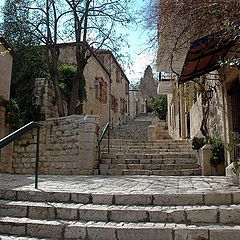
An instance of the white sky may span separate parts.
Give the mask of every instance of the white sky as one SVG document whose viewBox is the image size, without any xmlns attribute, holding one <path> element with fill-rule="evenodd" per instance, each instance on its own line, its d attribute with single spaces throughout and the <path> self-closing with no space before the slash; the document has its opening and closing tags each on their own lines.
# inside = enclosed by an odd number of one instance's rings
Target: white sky
<svg viewBox="0 0 240 240">
<path fill-rule="evenodd" d="M 127 78 L 128 77 L 130 81 L 131 82 L 135 82 L 140 80 L 143 75 L 144 71 L 148 64 L 153 66 L 154 60 L 154 54 L 143 50 L 146 50 L 148 38 L 147 40 L 147 33 L 140 25 L 135 29 L 119 29 L 119 30 L 124 32 L 124 33 L 128 34 L 128 39 L 130 47 L 130 48 L 127 49 L 123 49 L 123 52 L 128 52 L 130 55 L 130 61 L 133 63 L 129 66 L 123 66 L 125 70 Z M 141 9 L 146 1 L 147 0 L 136 0 L 135 11 Z M 0 0 L 0 7 L 4 5 L 5 0 Z"/>
</svg>

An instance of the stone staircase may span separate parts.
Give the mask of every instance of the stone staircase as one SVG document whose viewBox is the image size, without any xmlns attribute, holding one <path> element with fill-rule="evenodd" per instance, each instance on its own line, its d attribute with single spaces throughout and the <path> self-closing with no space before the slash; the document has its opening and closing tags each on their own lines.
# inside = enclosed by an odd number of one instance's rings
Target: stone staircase
<svg viewBox="0 0 240 240">
<path fill-rule="evenodd" d="M 53 192 L 18 190 L 0 190 L 0 238 L 3 240 L 8 239 L 71 239 L 94 240 L 221 240 L 239 240 L 240 228 L 240 198 L 239 192 L 196 192 L 174 193 L 169 192 L 147 193 L 117 193 L 113 194 L 64 192 Z"/>
<path fill-rule="evenodd" d="M 99 173 L 103 175 L 150 175 L 173 176 L 200 175 L 201 171 L 200 167 L 195 156 L 195 151 L 192 149 L 190 140 L 174 140 L 170 139 L 152 140 L 148 140 L 148 126 L 152 124 L 153 118 L 147 117 L 141 117 L 130 123 L 113 130 L 111 134 L 110 147 L 109 154 L 107 147 L 107 140 L 104 139 L 101 159 L 99 167 Z M 163 136 L 166 136 L 165 131 Z"/>
</svg>

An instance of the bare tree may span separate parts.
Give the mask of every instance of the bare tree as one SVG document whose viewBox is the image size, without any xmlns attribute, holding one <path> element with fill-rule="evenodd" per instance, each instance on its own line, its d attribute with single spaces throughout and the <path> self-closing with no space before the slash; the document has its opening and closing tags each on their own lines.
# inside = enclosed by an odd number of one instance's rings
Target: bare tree
<svg viewBox="0 0 240 240">
<path fill-rule="evenodd" d="M 171 70 L 177 74 L 179 74 L 179 69 L 175 68 L 175 63 L 182 60 L 189 46 L 190 41 L 194 40 L 215 32 L 222 31 L 223 36 L 228 37 L 230 39 L 238 37 L 239 39 L 239 22 L 240 2 L 237 0 L 215 0 L 211 1 L 205 0 L 181 0 L 177 1 L 169 0 L 149 0 L 152 6 L 152 10 L 157 14 L 151 14 L 148 20 L 149 26 L 153 27 L 157 25 L 158 31 L 158 36 L 155 36 L 159 42 L 158 62 L 165 61 L 169 63 Z M 234 54 L 231 58 L 235 58 Z"/>
<path fill-rule="evenodd" d="M 49 73 L 55 90 L 59 116 L 65 116 L 62 96 L 59 86 L 58 71 L 58 67 L 60 51 L 58 43 L 67 39 L 76 41 L 76 53 L 77 69 L 75 78 L 72 81 L 72 86 L 69 104 L 69 109 L 68 114 L 72 114 L 76 113 L 77 101 L 83 102 L 85 98 L 84 93 L 85 86 L 84 71 L 89 59 L 95 51 L 101 48 L 106 47 L 113 52 L 117 52 L 126 40 L 122 34 L 118 34 L 116 30 L 119 26 L 124 27 L 128 27 L 129 23 L 134 20 L 131 13 L 131 5 L 135 0 L 125 0 L 121 1 L 113 0 L 48 0 L 40 1 L 26 0 L 25 4 L 15 9 L 22 12 L 27 11 L 29 15 L 28 21 L 28 25 L 31 26 L 29 30 L 35 35 L 44 46 Z M 21 24 L 21 18 L 18 23 Z"/>
<path fill-rule="evenodd" d="M 120 35 L 116 36 L 115 31 L 116 26 L 128 26 L 129 23 L 134 20 L 130 12 L 130 7 L 129 5 L 131 1 L 122 1 L 110 0 L 106 1 L 98 0 L 88 0 L 84 1 L 72 0 L 66 0 L 73 17 L 69 19 L 68 24 L 72 25 L 74 30 L 73 38 L 75 39 L 76 45 L 76 49 L 77 71 L 75 79 L 73 81 L 69 109 L 69 115 L 76 113 L 77 99 L 82 103 L 84 99 L 84 95 L 79 99 L 79 89 L 85 85 L 84 72 L 85 67 L 93 53 L 99 49 L 106 46 L 115 52 L 118 50 L 118 43 L 123 44 L 124 40 Z"/>
</svg>

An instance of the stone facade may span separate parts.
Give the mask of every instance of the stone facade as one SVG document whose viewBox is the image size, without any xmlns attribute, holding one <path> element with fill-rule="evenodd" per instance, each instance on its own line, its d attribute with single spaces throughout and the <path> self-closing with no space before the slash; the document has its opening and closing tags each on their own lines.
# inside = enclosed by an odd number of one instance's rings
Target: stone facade
<svg viewBox="0 0 240 240">
<path fill-rule="evenodd" d="M 12 73 L 12 65 L 14 53 L 7 42 L 6 42 L 4 38 L 0 37 L 0 96 L 9 101 L 10 97 L 11 73 Z M 0 172 L 12 173 L 11 172 L 11 162 L 12 144 L 9 144 L 9 145 L 3 148 L 0 153 Z M 5 105 L 1 103 L 0 110 L 0 139 L 4 137 L 10 133 L 10 126 L 8 126 L 5 122 Z"/>
<path fill-rule="evenodd" d="M 157 92 L 158 82 L 154 79 L 151 66 L 149 64 L 145 70 L 143 78 L 140 81 L 140 90 L 142 94 L 142 97 L 147 100 L 147 102 L 151 103 L 153 99 L 157 96 Z"/>
<path fill-rule="evenodd" d="M 111 116 L 112 125 L 118 125 L 121 120 L 128 115 L 129 103 L 129 82 L 121 67 L 113 55 L 110 51 L 99 51 L 96 56 L 94 53 L 89 59 L 87 64 L 84 70 L 84 74 L 86 82 L 86 100 L 83 104 L 83 115 L 99 115 L 100 126 L 102 126 L 109 121 L 109 111 Z M 45 79 L 36 79 L 34 92 L 35 92 L 36 99 L 34 100 L 39 107 L 42 120 L 58 116 L 57 108 L 55 102 L 55 95 L 53 87 L 51 83 Z M 61 63 L 65 64 L 76 65 L 75 50 L 75 46 L 73 42 L 68 44 L 60 44 L 60 59 Z M 65 100 L 64 104 L 66 114 L 67 112 L 67 103 Z M 109 83 L 111 78 L 111 84 Z M 110 90 L 112 94 L 109 94 Z"/>
<path fill-rule="evenodd" d="M 3 38 L 0 37 L 0 79 L 0 96 L 2 96 L 7 100 L 9 100 L 10 96 L 11 74 L 12 72 L 12 64 L 13 58 L 12 51 L 9 50 L 9 47 Z"/>
<path fill-rule="evenodd" d="M 97 143 L 99 118 L 96 116 L 80 116 L 75 115 L 68 117 L 49 119 L 43 123 L 43 126 L 40 131 L 40 174 L 52 174 L 56 175 L 60 174 L 73 175 L 79 175 L 84 174 L 88 175 L 97 173 L 98 157 L 98 147 Z M 12 163 L 12 172 L 18 174 L 33 174 L 35 169 L 36 141 L 36 130 L 33 129 L 14 142 L 13 158 Z"/>
</svg>

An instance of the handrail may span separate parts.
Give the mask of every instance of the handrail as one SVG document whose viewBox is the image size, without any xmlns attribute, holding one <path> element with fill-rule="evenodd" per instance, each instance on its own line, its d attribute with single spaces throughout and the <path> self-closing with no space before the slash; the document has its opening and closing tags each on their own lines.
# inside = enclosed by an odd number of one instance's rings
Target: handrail
<svg viewBox="0 0 240 240">
<path fill-rule="evenodd" d="M 40 127 L 44 126 L 40 123 L 34 122 L 33 121 L 29 123 L 5 137 L 0 140 L 0 149 L 7 145 L 13 141 L 20 137 L 25 133 L 34 128 L 38 129 L 37 130 L 37 137 L 36 154 L 35 173 L 35 187 L 37 190 L 38 186 L 38 182 L 39 164 L 39 145 L 40 131 Z"/>
<path fill-rule="evenodd" d="M 100 160 L 100 151 L 101 151 L 100 147 L 102 140 L 104 137 L 108 129 L 108 133 L 109 131 L 110 124 L 111 123 L 107 122 L 102 129 L 102 131 L 100 131 L 100 135 L 98 139 L 98 160 Z M 109 137 L 108 140 L 108 154 L 109 152 L 109 146 L 110 148 L 109 143 Z"/>
</svg>

